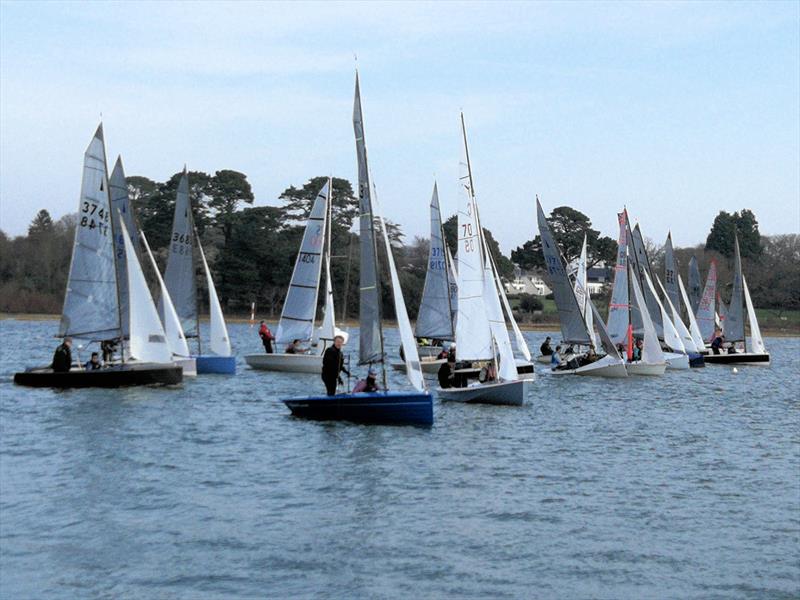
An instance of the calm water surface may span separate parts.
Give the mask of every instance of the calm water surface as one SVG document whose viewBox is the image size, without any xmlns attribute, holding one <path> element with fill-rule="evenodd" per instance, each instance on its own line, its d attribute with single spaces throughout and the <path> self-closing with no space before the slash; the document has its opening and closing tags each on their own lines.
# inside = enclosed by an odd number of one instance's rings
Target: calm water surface
<svg viewBox="0 0 800 600">
<path fill-rule="evenodd" d="M 773 367 L 717 367 L 624 380 L 540 376 L 527 406 L 519 408 L 435 404 L 435 425 L 431 429 L 308 422 L 290 417 L 278 398 L 323 389 L 318 378 L 250 371 L 241 360 L 237 377 L 201 376 L 175 389 L 53 391 L 16 388 L 11 374 L 27 365 L 50 362 L 55 322 L 3 321 L 0 365 L 0 595 L 4 598 L 261 598 L 265 597 L 374 598 L 797 598 L 800 594 L 800 345 L 799 339 L 766 339 L 773 356 Z M 261 349 L 256 333 L 245 325 L 231 325 L 231 335 L 239 355 Z M 396 356 L 397 335 L 388 331 L 389 347 Z M 537 348 L 544 334 L 528 333 L 527 337 Z"/>
</svg>

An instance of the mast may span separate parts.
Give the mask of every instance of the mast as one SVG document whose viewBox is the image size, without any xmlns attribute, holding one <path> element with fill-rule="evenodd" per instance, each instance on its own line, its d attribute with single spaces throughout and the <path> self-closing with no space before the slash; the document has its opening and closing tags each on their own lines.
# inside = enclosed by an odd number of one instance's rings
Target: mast
<svg viewBox="0 0 800 600">
<path fill-rule="evenodd" d="M 453 310 L 450 286 L 450 270 L 451 266 L 447 249 L 447 242 L 445 235 L 443 223 L 441 217 L 441 211 L 439 211 L 440 233 L 443 245 L 446 277 L 448 285 L 447 286 L 447 292 L 448 309 L 450 317 L 450 323 L 452 335 L 452 338 L 455 339 L 455 329 L 453 325 Z"/>
<path fill-rule="evenodd" d="M 197 335 L 196 336 L 197 341 L 198 355 L 202 355 L 201 340 L 201 334 L 199 314 L 199 297 L 196 291 L 197 284 L 196 279 L 196 266 L 194 252 L 191 253 L 191 270 L 192 276 L 191 278 L 192 284 L 195 288 L 195 318 Z M 189 219 L 192 231 L 194 235 L 194 241 L 199 247 L 200 243 L 199 234 L 194 221 L 192 208 L 191 205 L 191 198 L 189 198 Z M 183 173 L 186 173 L 185 168 Z"/>
</svg>

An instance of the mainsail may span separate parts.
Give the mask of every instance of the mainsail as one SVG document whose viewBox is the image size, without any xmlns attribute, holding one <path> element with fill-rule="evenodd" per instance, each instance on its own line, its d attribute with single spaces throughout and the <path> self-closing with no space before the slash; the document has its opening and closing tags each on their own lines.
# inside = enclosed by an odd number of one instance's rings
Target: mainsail
<svg viewBox="0 0 800 600">
<path fill-rule="evenodd" d="M 679 307 L 679 297 L 677 281 L 677 277 L 678 269 L 676 263 L 671 236 L 671 232 L 669 232 L 665 244 L 665 253 L 664 258 L 665 262 L 664 281 L 664 288 L 667 296 L 673 306 Z"/>
<path fill-rule="evenodd" d="M 358 73 L 356 73 L 355 93 L 353 115 L 353 123 L 356 145 L 358 168 L 359 219 L 360 255 L 359 350 L 359 363 L 364 364 L 383 361 L 384 356 L 381 326 L 380 293 L 377 266 L 377 248 L 375 236 L 371 194 L 371 187 L 365 140 Z"/>
<path fill-rule="evenodd" d="M 182 329 L 187 337 L 197 337 L 199 333 L 198 325 L 196 277 L 193 251 L 194 241 L 194 230 L 189 193 L 189 184 L 186 169 L 184 169 L 177 190 L 172 232 L 169 247 L 166 271 L 164 277 L 168 292 L 181 322 Z M 162 301 L 159 312 L 163 315 L 164 311 Z"/>
<path fill-rule="evenodd" d="M 330 177 L 317 195 L 310 212 L 278 325 L 276 333 L 276 343 L 287 344 L 296 339 L 306 342 L 312 340 L 321 273 L 323 249 L 326 241 L 327 215 L 331 184 Z"/>
<path fill-rule="evenodd" d="M 172 354 L 159 316 L 127 230 L 125 228 L 121 230 L 125 247 L 125 258 L 127 265 L 128 287 L 130 303 L 129 344 L 131 358 L 144 362 L 168 363 L 172 361 Z"/>
<path fill-rule="evenodd" d="M 120 337 L 122 333 L 114 249 L 114 235 L 108 186 L 102 123 L 97 129 L 85 152 L 78 217 L 69 275 L 58 335 L 95 340 L 103 340 Z"/>
<path fill-rule="evenodd" d="M 590 295 L 588 285 L 587 237 L 585 233 L 581 254 L 578 260 L 578 264 L 575 277 L 574 292 L 577 300 L 593 345 L 597 346 L 594 332 L 593 317 L 593 312 L 588 307 Z"/>
<path fill-rule="evenodd" d="M 743 290 L 742 267 L 738 236 L 735 236 L 735 242 L 734 246 L 735 254 L 732 291 L 724 326 L 724 334 L 726 341 L 731 342 L 745 341 L 744 305 Z"/>
<path fill-rule="evenodd" d="M 111 206 L 111 216 L 113 224 L 117 275 L 119 294 L 122 331 L 124 338 L 129 336 L 129 306 L 127 272 L 124 238 L 122 234 L 122 227 L 126 228 L 128 234 L 133 243 L 137 258 L 141 265 L 141 256 L 138 250 L 138 244 L 132 241 L 138 240 L 137 228 L 135 222 L 122 162 L 121 157 L 118 157 L 109 182 Z"/>
<path fill-rule="evenodd" d="M 698 310 L 702 294 L 702 288 L 701 279 L 698 262 L 695 256 L 692 256 L 689 262 L 688 277 L 687 281 L 688 285 L 689 305 L 687 305 L 687 310 L 691 310 L 692 314 L 696 314 Z"/>
<path fill-rule="evenodd" d="M 575 294 L 564 265 L 563 259 L 554 239 L 540 203 L 537 196 L 537 217 L 546 269 L 549 276 L 549 283 L 554 295 L 554 299 L 558 310 L 563 342 L 574 344 L 589 345 L 592 341 L 588 334 Z"/>
<path fill-rule="evenodd" d="M 713 258 L 710 264 L 707 278 L 704 290 L 697 309 L 696 318 L 704 341 L 710 342 L 716 325 L 715 320 L 715 302 L 717 281 L 716 262 Z"/>
<path fill-rule="evenodd" d="M 628 327 L 630 322 L 630 308 L 628 274 L 628 236 L 627 213 L 624 209 L 623 213 L 618 213 L 619 230 L 618 249 L 614 280 L 609 308 L 607 328 L 611 340 L 616 344 L 626 344 Z"/>
<path fill-rule="evenodd" d="M 430 206 L 431 235 L 429 255 L 426 276 L 415 329 L 415 335 L 419 338 L 432 338 L 444 340 L 454 340 L 453 314 L 450 299 L 449 267 L 445 241 L 444 242 L 437 185 L 434 185 Z"/>
</svg>

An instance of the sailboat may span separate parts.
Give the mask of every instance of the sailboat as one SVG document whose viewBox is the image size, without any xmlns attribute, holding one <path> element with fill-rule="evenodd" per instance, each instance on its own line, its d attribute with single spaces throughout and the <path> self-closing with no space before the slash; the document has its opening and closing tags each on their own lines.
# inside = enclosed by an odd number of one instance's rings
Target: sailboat
<svg viewBox="0 0 800 600">
<path fill-rule="evenodd" d="M 127 324 L 130 305 L 128 285 L 127 284 L 126 249 L 122 230 L 125 229 L 132 242 L 136 258 L 141 267 L 142 257 L 138 244 L 133 243 L 139 236 L 146 247 L 150 261 L 159 283 L 161 296 L 172 305 L 155 261 L 143 232 L 139 231 L 130 201 L 128 188 L 121 156 L 118 157 L 109 182 L 112 211 L 112 219 L 116 233 L 115 240 L 120 301 L 123 325 L 123 339 L 129 339 Z M 172 352 L 172 361 L 182 367 L 184 376 L 196 376 L 196 361 L 191 356 L 179 321 L 169 321 L 165 315 L 164 326 L 167 337 L 167 342 Z"/>
<path fill-rule="evenodd" d="M 131 304 L 124 319 L 119 288 L 120 284 L 115 247 L 115 219 L 111 218 L 111 206 L 102 123 L 97 129 L 85 153 L 78 220 L 69 275 L 58 335 L 96 342 L 113 339 L 122 340 L 124 327 L 129 337 L 130 349 L 127 358 L 123 347 L 120 363 L 95 370 L 73 369 L 67 372 L 55 372 L 49 367 L 34 368 L 14 374 L 16 384 L 38 387 L 113 387 L 154 384 L 176 384 L 183 380 L 182 368 L 172 363 L 160 322 L 153 323 L 152 312 L 155 308 L 127 232 L 122 228 L 123 243 L 127 249 L 124 281 Z"/>
<path fill-rule="evenodd" d="M 356 75 L 353 120 L 358 166 L 359 198 L 360 289 L 359 304 L 359 365 L 381 365 L 384 391 L 349 393 L 289 398 L 282 400 L 295 416 L 324 420 L 344 420 L 356 422 L 429 425 L 433 423 L 433 408 L 432 397 L 425 387 L 415 340 L 404 302 L 392 250 L 384 220 L 380 213 L 374 211 L 374 189 L 371 184 L 364 130 L 358 72 Z M 377 235 L 383 238 L 390 275 L 392 294 L 401 341 L 405 349 L 406 376 L 414 389 L 410 391 L 391 391 L 387 389 L 386 358 L 381 313 L 381 281 L 378 270 Z M 375 232 L 377 219 L 381 231 Z"/>
<path fill-rule="evenodd" d="M 347 333 L 335 329 L 333 295 L 330 274 L 330 230 L 332 203 L 332 179 L 330 176 L 317 195 L 308 218 L 276 333 L 276 345 L 279 350 L 296 340 L 313 346 L 316 340 L 316 349 L 307 353 L 287 353 L 283 352 L 250 354 L 243 357 L 248 365 L 255 369 L 320 374 L 322 365 L 322 354 L 337 334 L 347 339 Z M 322 329 L 315 331 L 315 321 L 323 263 L 326 267 L 325 314 Z"/>
<path fill-rule="evenodd" d="M 462 112 L 461 121 L 467 175 L 461 178 L 466 197 L 466 206 L 458 211 L 458 233 L 459 263 L 457 284 L 458 288 L 458 314 L 456 328 L 457 357 L 460 362 L 482 362 L 495 371 L 496 377 L 485 382 L 478 382 L 461 387 L 437 388 L 437 394 L 442 401 L 453 401 L 507 405 L 523 405 L 533 382 L 519 377 L 508 332 L 502 310 L 493 265 L 480 222 L 475 194 L 464 120 Z"/>
<path fill-rule="evenodd" d="M 742 343 L 742 348 L 733 352 L 718 354 L 708 353 L 705 358 L 707 363 L 718 364 L 769 365 L 770 356 L 765 347 L 758 323 L 755 311 L 743 273 L 738 239 L 737 235 L 735 238 L 734 277 L 730 301 L 724 323 L 724 332 L 725 341 L 731 344 L 735 351 L 736 343 Z M 750 348 L 748 349 L 745 333 L 745 310 L 750 327 Z"/>
<path fill-rule="evenodd" d="M 541 205 L 537 196 L 537 218 L 546 270 L 558 311 L 563 343 L 588 347 L 593 344 L 594 337 L 589 331 L 573 286 L 568 275 L 566 263 L 555 241 Z M 573 375 L 596 376 L 618 378 L 627 376 L 624 362 L 602 320 L 598 316 L 596 308 L 587 293 L 585 303 L 592 312 L 592 321 L 599 334 L 601 346 L 605 354 L 590 362 L 585 359 L 582 354 L 575 355 L 564 364 L 551 370 L 554 375 Z"/>
<path fill-rule="evenodd" d="M 180 320 L 181 326 L 186 337 L 196 337 L 198 354 L 193 356 L 196 361 L 197 373 L 236 374 L 236 359 L 233 355 L 225 321 L 213 281 L 193 219 L 189 190 L 187 170 L 184 168 L 177 190 L 172 232 L 170 240 L 167 263 L 164 279 L 167 291 Z M 205 278 L 208 295 L 210 317 L 209 322 L 209 349 L 211 353 L 203 353 L 200 337 L 199 314 L 197 302 L 197 287 L 195 250 L 199 255 L 200 261 Z M 163 295 L 160 304 L 160 312 L 164 320 L 166 315 Z"/>
</svg>

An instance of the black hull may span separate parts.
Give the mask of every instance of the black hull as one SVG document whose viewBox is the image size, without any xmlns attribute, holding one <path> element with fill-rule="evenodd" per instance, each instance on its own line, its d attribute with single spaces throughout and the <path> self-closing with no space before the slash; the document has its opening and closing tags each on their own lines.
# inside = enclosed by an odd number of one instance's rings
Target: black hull
<svg viewBox="0 0 800 600">
<path fill-rule="evenodd" d="M 131 386 L 156 385 L 171 385 L 181 383 L 183 379 L 183 371 L 181 366 L 170 364 L 140 363 L 142 364 L 126 364 L 90 371 L 75 369 L 68 372 L 55 372 L 49 367 L 29 369 L 23 372 L 14 373 L 14 384 L 31 387 L 70 388 L 113 388 Z"/>
<path fill-rule="evenodd" d="M 704 359 L 706 364 L 717 364 L 730 365 L 734 364 L 751 365 L 768 365 L 770 362 L 770 355 L 767 353 L 743 353 L 729 354 L 725 353 L 716 355 L 711 353 L 705 355 Z"/>
</svg>

